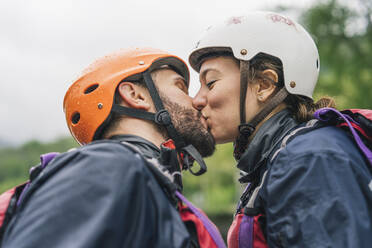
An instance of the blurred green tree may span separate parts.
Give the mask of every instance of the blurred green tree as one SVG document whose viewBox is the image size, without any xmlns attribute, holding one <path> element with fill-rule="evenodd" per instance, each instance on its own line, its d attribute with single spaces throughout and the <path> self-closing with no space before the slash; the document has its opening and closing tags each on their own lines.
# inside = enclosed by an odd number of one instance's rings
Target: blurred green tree
<svg viewBox="0 0 372 248">
<path fill-rule="evenodd" d="M 27 180 L 28 178 L 28 172 L 31 167 L 37 165 L 40 161 L 39 157 L 42 154 L 55 151 L 56 152 L 64 152 L 71 148 L 76 147 L 77 143 L 70 137 L 66 137 L 55 140 L 57 141 L 47 143 L 42 143 L 35 140 L 28 142 L 21 146 L 16 148 L 6 148 L 0 149 L 0 193 L 1 193 L 10 188 Z"/>
<path fill-rule="evenodd" d="M 369 0 L 359 0 L 353 4 L 358 3 L 357 8 L 350 8 L 351 3 L 345 1 L 343 4 L 335 0 L 328 0 L 324 1 L 318 1 L 308 9 L 302 10 L 300 17 L 300 22 L 304 25 L 314 38 L 318 47 L 320 56 L 320 77 L 315 92 L 315 98 L 325 94 L 335 97 L 337 103 L 339 108 L 372 108 L 372 11 L 372 2 Z M 282 7 L 281 10 L 294 10 L 290 7 Z"/>
</svg>

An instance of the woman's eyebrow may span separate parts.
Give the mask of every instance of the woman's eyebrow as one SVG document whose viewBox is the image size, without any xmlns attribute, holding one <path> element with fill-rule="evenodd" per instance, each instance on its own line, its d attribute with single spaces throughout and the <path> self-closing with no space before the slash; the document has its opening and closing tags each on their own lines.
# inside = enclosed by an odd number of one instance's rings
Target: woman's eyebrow
<svg viewBox="0 0 372 248">
<path fill-rule="evenodd" d="M 199 79 L 201 81 L 205 81 L 205 76 L 206 78 L 207 73 L 213 71 L 217 72 L 219 71 L 213 68 L 209 68 L 205 70 L 201 73 L 200 72 Z"/>
</svg>

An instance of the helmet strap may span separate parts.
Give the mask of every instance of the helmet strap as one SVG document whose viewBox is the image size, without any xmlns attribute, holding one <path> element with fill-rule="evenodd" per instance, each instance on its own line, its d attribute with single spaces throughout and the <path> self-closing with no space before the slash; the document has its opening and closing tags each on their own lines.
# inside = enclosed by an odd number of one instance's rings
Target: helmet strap
<svg viewBox="0 0 372 248">
<path fill-rule="evenodd" d="M 250 62 L 241 60 L 240 63 L 240 123 L 245 123 L 246 121 L 245 105 L 247 89 L 248 87 L 249 76 Z"/>
<path fill-rule="evenodd" d="M 196 149 L 193 145 L 190 144 L 183 148 L 182 149 L 182 153 L 184 154 L 183 163 L 183 167 L 184 167 L 190 171 L 190 173 L 196 176 L 198 176 L 203 174 L 207 171 L 207 167 L 201 155 Z M 199 166 L 199 170 L 197 171 L 195 171 L 192 169 L 193 163 L 195 160 Z"/>
<path fill-rule="evenodd" d="M 116 104 L 114 104 L 111 111 L 119 114 L 152 121 L 156 123 L 165 127 L 167 131 L 168 135 L 173 141 L 175 145 L 176 149 L 178 153 L 182 153 L 184 158 L 182 168 L 187 169 L 194 175 L 200 175 L 206 172 L 207 167 L 199 152 L 191 144 L 187 145 L 180 135 L 179 135 L 172 122 L 171 117 L 169 113 L 165 108 L 153 81 L 151 75 L 149 71 L 144 71 L 142 75 L 148 89 L 151 97 L 153 101 L 157 112 L 153 113 L 138 109 L 129 108 Z M 200 168 L 198 171 L 194 172 L 191 168 L 194 161 L 195 161 L 199 164 Z"/>
<path fill-rule="evenodd" d="M 144 80 L 148 89 L 155 106 L 157 113 L 154 115 L 157 116 L 154 121 L 158 124 L 163 125 L 166 129 L 169 136 L 174 142 L 177 150 L 178 150 L 182 148 L 186 145 L 185 143 L 176 130 L 172 122 L 171 117 L 169 113 L 165 108 L 153 81 L 151 77 L 151 75 L 149 71 L 145 71 L 142 75 L 143 75 Z"/>
<path fill-rule="evenodd" d="M 248 146 L 248 139 L 254 132 L 258 124 L 264 120 L 272 111 L 276 107 L 287 97 L 288 93 L 285 87 L 281 88 L 273 97 L 269 99 L 264 107 L 249 123 L 246 123 L 245 108 L 245 102 L 248 83 L 249 77 L 249 61 L 241 61 L 240 64 L 241 79 L 240 84 L 240 117 L 241 123 L 238 128 L 239 132 L 238 136 L 234 144 L 234 155 L 235 159 L 239 160 L 241 156 L 244 152 Z"/>
</svg>

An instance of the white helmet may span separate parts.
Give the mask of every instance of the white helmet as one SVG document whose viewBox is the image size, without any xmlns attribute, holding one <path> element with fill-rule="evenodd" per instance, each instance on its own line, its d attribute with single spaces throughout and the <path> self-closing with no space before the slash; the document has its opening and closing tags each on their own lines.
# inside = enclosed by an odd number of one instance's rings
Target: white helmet
<svg viewBox="0 0 372 248">
<path fill-rule="evenodd" d="M 256 11 L 244 16 L 232 17 L 226 21 L 217 25 L 208 28 L 202 38 L 198 41 L 196 46 L 189 57 L 189 62 L 194 70 L 200 71 L 200 63 L 204 56 L 210 54 L 228 51 L 233 53 L 234 57 L 240 60 L 248 61 L 258 54 L 263 53 L 276 57 L 281 60 L 283 67 L 284 84 L 287 91 L 291 94 L 296 94 L 305 96 L 311 98 L 318 78 L 319 70 L 319 57 L 317 48 L 313 40 L 309 34 L 301 25 L 285 16 L 271 12 Z"/>
</svg>

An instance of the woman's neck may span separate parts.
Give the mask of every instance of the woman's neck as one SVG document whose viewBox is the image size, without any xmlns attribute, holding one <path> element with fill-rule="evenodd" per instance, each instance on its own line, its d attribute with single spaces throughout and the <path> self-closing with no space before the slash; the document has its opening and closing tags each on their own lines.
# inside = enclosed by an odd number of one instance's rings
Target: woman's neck
<svg viewBox="0 0 372 248">
<path fill-rule="evenodd" d="M 283 102 L 276 107 L 256 126 L 255 130 L 251 136 L 250 136 L 248 140 L 250 143 L 252 139 L 253 139 L 257 132 L 264 123 L 274 115 L 279 112 L 287 108 L 287 105 Z"/>
</svg>

